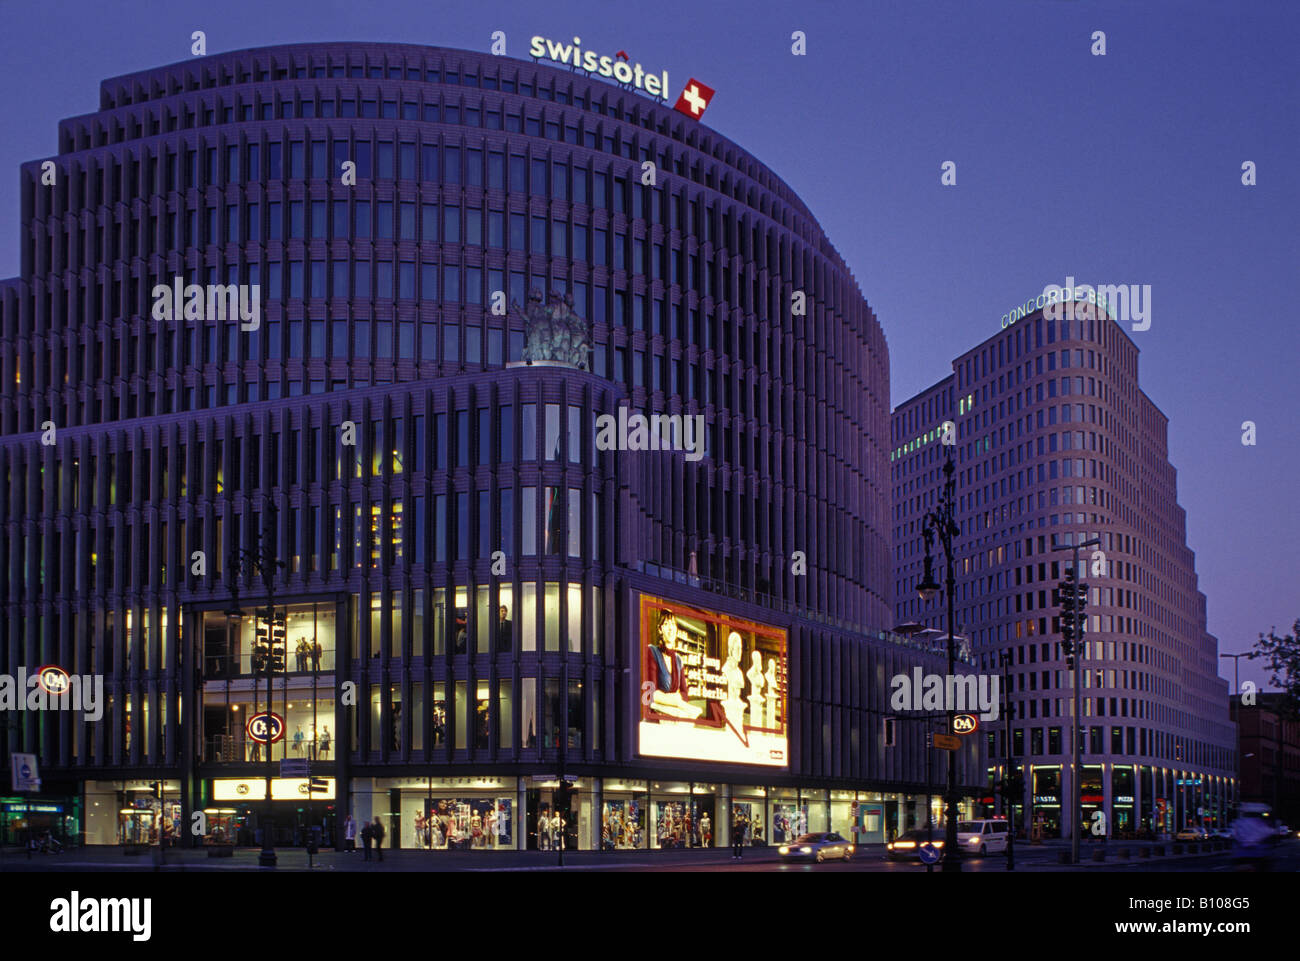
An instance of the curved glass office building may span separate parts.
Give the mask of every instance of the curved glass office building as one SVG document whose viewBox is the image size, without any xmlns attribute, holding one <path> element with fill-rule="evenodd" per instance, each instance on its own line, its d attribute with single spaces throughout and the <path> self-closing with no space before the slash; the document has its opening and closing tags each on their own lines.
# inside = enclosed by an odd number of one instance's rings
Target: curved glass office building
<svg viewBox="0 0 1300 961">
<path fill-rule="evenodd" d="M 271 759 L 309 762 L 275 771 L 271 802 L 282 842 L 316 822 L 334 840 L 342 814 L 385 819 L 402 847 L 577 848 L 724 844 L 737 813 L 763 841 L 827 826 L 877 840 L 917 819 L 927 775 L 921 729 L 887 725 L 887 677 L 940 660 L 890 632 L 888 356 L 882 330 L 841 259 L 793 191 L 739 147 L 653 99 L 571 70 L 477 53 L 407 45 L 318 44 L 223 53 L 104 82 L 99 111 L 60 124 L 58 157 L 22 167 L 21 277 L 0 284 L 0 541 L 7 567 L 0 589 L 0 667 L 12 674 L 48 665 L 104 682 L 102 717 L 23 710 L 9 714 L 4 753 L 33 752 L 65 831 L 102 844 L 165 837 L 194 809 L 208 812 L 207 844 L 249 839 Z M 984 778 L 978 745 L 960 755 L 969 782 Z M 248 561 L 274 560 L 269 584 Z M 556 806 L 561 775 L 578 790 Z"/>
</svg>

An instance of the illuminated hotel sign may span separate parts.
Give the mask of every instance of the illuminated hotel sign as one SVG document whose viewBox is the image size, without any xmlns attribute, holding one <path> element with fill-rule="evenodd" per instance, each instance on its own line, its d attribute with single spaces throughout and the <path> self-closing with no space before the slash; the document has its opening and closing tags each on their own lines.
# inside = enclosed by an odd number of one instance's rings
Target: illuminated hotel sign
<svg viewBox="0 0 1300 961">
<path fill-rule="evenodd" d="M 641 664 L 639 754 L 646 756 L 780 767 L 788 766 L 788 685 L 787 634 L 783 630 L 645 595 L 641 600 Z"/>
<path fill-rule="evenodd" d="M 580 69 L 590 74 L 613 79 L 620 84 L 627 84 L 665 101 L 669 99 L 669 83 L 667 70 L 657 74 L 646 71 L 640 63 L 630 63 L 622 51 L 617 55 L 610 56 L 582 50 L 580 37 L 574 37 L 571 43 L 559 42 L 535 35 L 531 40 L 530 55 L 535 58 L 548 60 Z"/>
<path fill-rule="evenodd" d="M 235 801 L 258 801 L 266 799 L 266 778 L 250 778 L 246 779 L 214 779 L 212 800 L 228 802 Z M 335 796 L 335 780 L 331 778 L 317 779 L 325 781 L 326 787 L 323 793 L 319 786 L 315 792 L 309 791 L 309 778 L 272 778 L 272 800 L 300 800 L 315 799 L 333 800 Z"/>
<path fill-rule="evenodd" d="M 1071 301 L 1081 302 L 1086 300 L 1090 304 L 1097 304 L 1099 299 L 1095 288 L 1086 285 L 1062 288 L 1051 286 L 1034 298 L 1012 308 L 1001 316 L 1001 327 L 1004 329 L 1036 311 L 1052 304 Z M 1104 298 L 1100 298 L 1100 307 L 1109 313 L 1108 306 Z"/>
</svg>

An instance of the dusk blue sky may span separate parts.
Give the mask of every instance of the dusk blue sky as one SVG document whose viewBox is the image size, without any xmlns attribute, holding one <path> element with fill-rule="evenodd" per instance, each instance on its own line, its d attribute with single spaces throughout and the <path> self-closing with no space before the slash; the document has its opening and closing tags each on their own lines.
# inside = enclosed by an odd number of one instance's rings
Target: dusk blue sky
<svg viewBox="0 0 1300 961">
<path fill-rule="evenodd" d="M 1260 630 L 1288 628 L 1300 614 L 1300 513 L 1294 501 L 1300 465 L 1296 375 L 1300 336 L 1286 305 L 1297 276 L 1300 149 L 1296 52 L 1300 47 L 1300 3 L 1049 0 L 976 0 L 831 3 L 706 2 L 382 2 L 62 3 L 0 3 L 0 277 L 18 270 L 18 164 L 54 154 L 58 119 L 96 111 L 101 79 L 189 58 L 191 31 L 205 29 L 209 53 L 284 43 L 337 40 L 398 41 L 487 50 L 493 30 L 506 31 L 509 56 L 526 58 L 530 36 L 581 37 L 584 49 L 627 52 L 651 70 L 668 69 L 675 94 L 690 76 L 717 89 L 704 121 L 768 165 L 804 199 L 854 272 L 889 339 L 893 402 L 904 400 L 947 374 L 951 359 L 997 332 L 1003 312 L 1055 282 L 1151 284 L 1151 329 L 1130 334 L 1140 349 L 1140 384 L 1170 420 L 1170 452 L 1212 630 L 1224 651 L 1245 650 Z M 1247 159 L 1257 165 L 1258 186 L 1242 186 L 1241 167 Z M 957 186 L 940 186 L 940 165 L 956 162 Z M 1094 30 L 1106 32 L 1107 56 L 1090 55 Z M 807 56 L 791 55 L 791 33 L 806 32 Z M 1241 423 L 1257 424 L 1257 446 L 1241 445 Z M 1242 679 L 1266 680 L 1258 665 L 1243 662 Z"/>
</svg>

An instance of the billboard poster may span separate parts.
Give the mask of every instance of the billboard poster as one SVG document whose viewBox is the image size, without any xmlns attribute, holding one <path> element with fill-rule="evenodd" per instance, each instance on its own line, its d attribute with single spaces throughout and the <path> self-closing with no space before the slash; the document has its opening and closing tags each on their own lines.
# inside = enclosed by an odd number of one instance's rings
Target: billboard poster
<svg viewBox="0 0 1300 961">
<path fill-rule="evenodd" d="M 650 596 L 642 596 L 640 618 L 642 671 L 640 693 L 639 753 L 645 756 L 783 767 L 788 765 L 787 691 L 788 687 L 787 635 L 784 630 Z"/>
</svg>

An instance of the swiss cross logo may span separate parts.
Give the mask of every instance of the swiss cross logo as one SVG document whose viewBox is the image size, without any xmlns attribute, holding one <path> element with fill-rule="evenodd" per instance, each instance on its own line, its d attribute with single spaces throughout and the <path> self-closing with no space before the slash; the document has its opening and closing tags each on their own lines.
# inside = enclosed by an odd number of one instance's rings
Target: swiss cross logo
<svg viewBox="0 0 1300 961">
<path fill-rule="evenodd" d="M 675 106 L 676 110 L 698 120 L 702 115 L 716 91 L 692 78 L 687 84 L 681 94 Z"/>
</svg>

